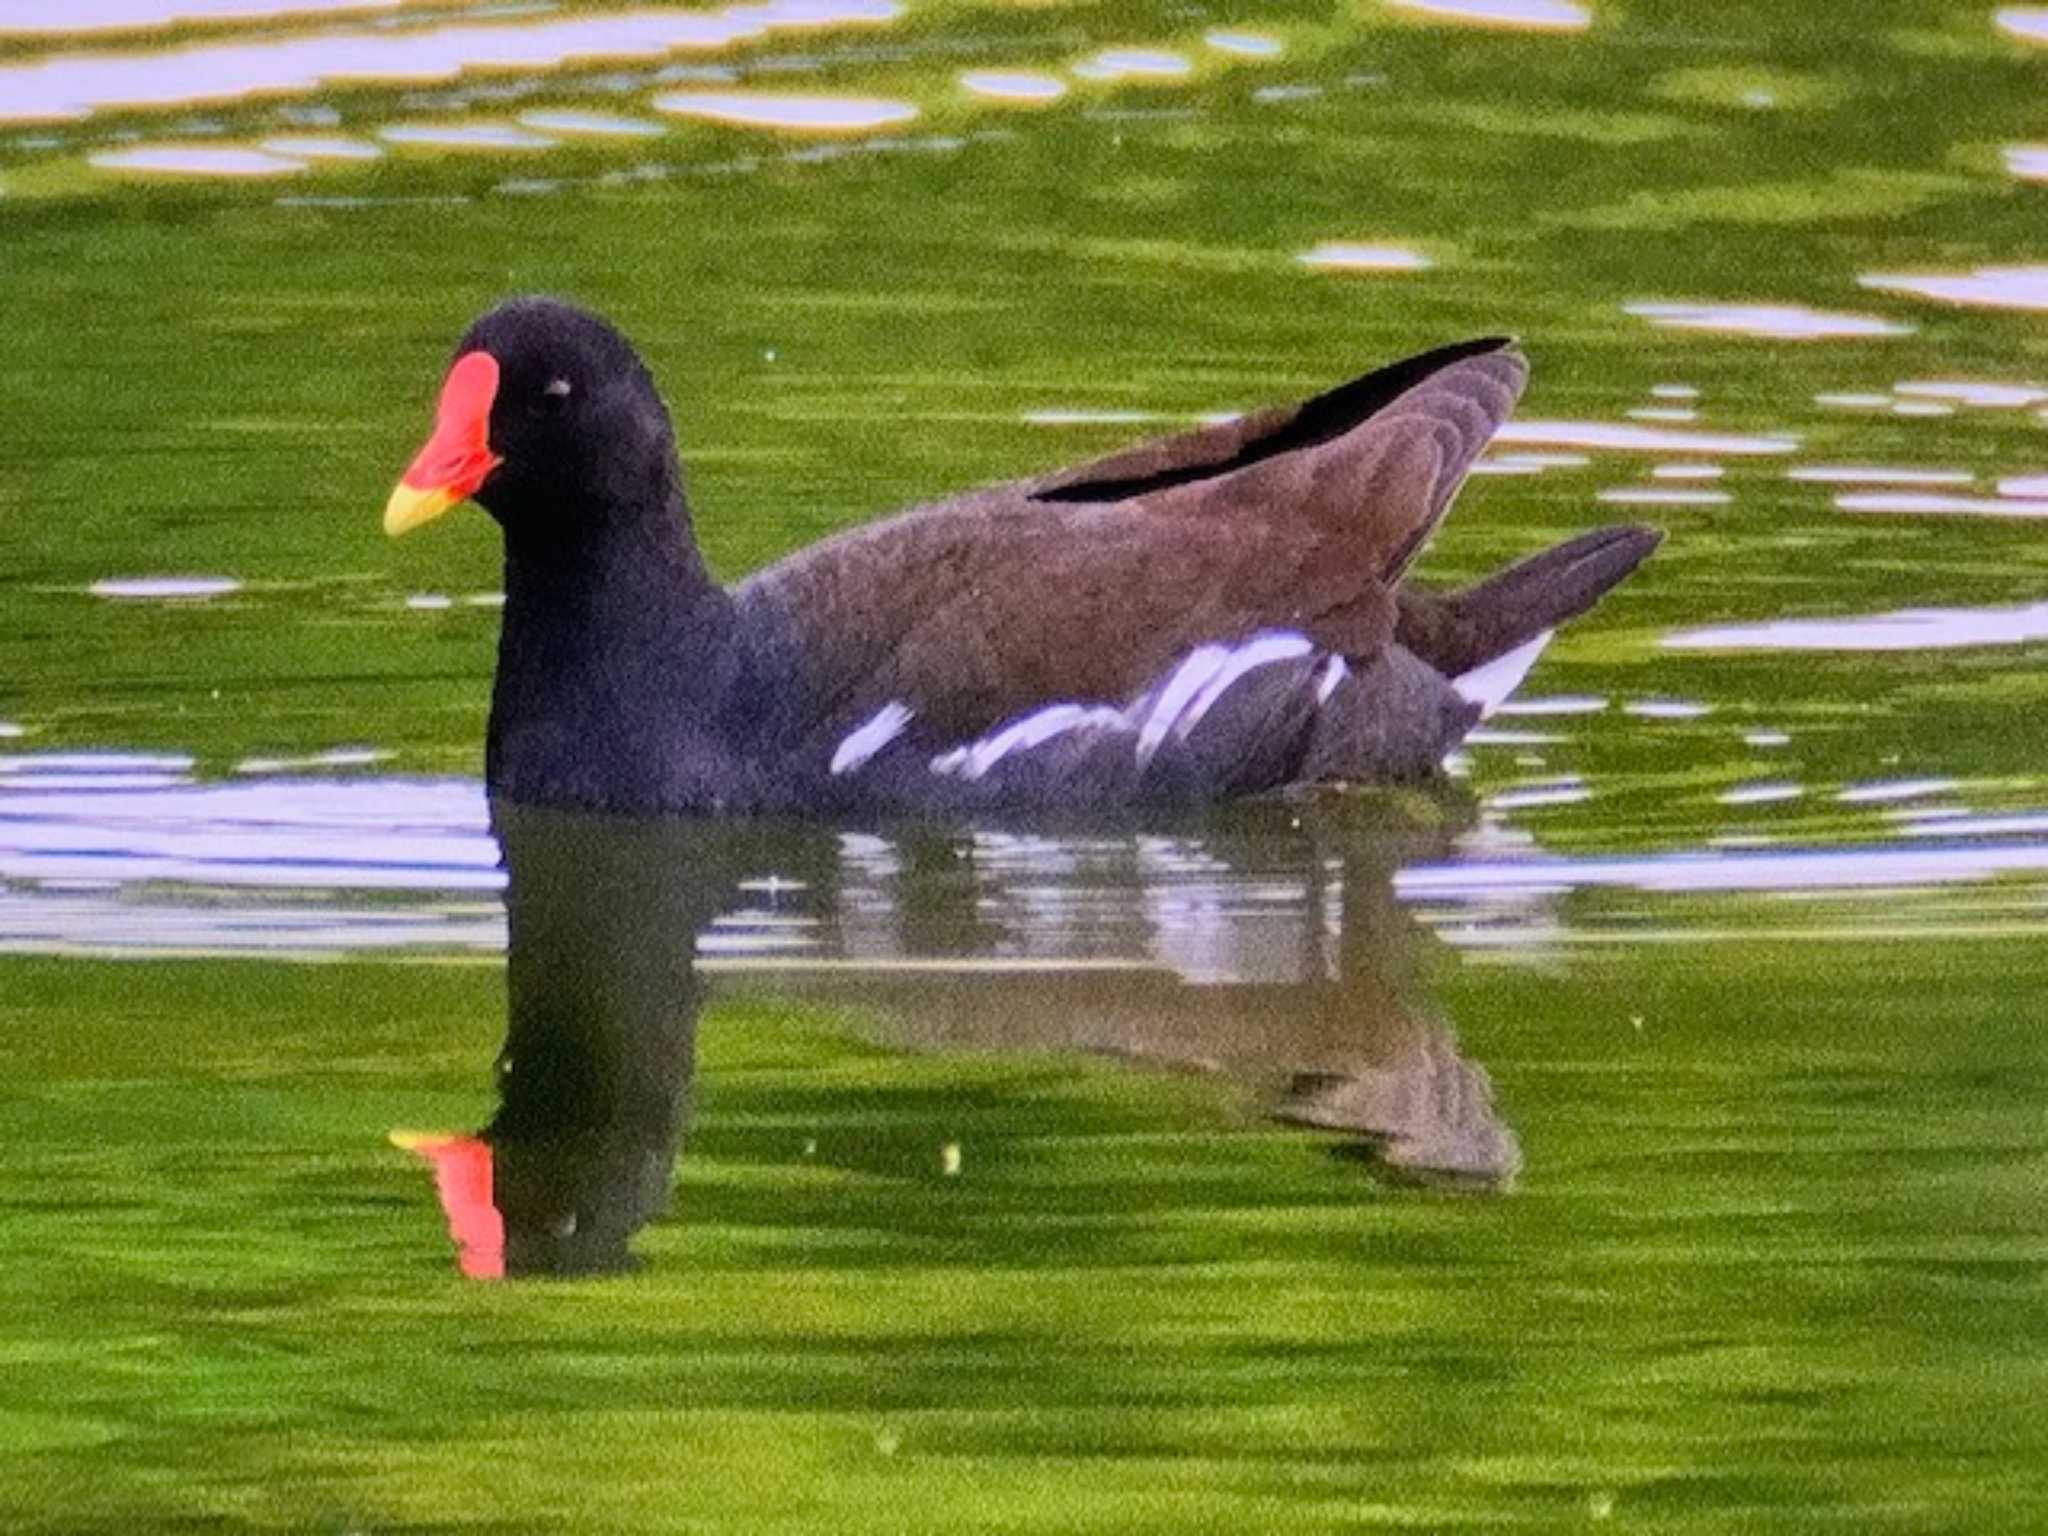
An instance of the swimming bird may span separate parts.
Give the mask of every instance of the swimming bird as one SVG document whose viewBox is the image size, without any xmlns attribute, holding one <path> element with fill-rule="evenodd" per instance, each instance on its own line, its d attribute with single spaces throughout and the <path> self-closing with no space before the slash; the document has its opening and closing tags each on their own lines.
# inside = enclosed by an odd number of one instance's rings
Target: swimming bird
<svg viewBox="0 0 2048 1536">
<path fill-rule="evenodd" d="M 470 325 L 444 378 L 433 431 L 387 502 L 383 526 L 395 537 L 473 499 L 503 528 L 505 597 L 487 744 L 487 786 L 510 801 L 638 812 L 817 815 L 1192 805 L 1306 783 L 1421 779 L 1521 680 L 1556 625 L 1585 611 L 1657 546 L 1655 530 L 1619 525 L 1580 535 L 1459 592 L 1429 593 L 1407 581 L 1410 566 L 1527 380 L 1524 356 L 1504 337 L 1467 341 L 1405 359 L 1306 400 L 1146 443 L 1086 465 L 973 491 L 835 534 L 729 587 L 713 579 L 697 547 L 669 414 L 639 354 L 606 320 L 551 297 L 503 302 Z"/>
</svg>

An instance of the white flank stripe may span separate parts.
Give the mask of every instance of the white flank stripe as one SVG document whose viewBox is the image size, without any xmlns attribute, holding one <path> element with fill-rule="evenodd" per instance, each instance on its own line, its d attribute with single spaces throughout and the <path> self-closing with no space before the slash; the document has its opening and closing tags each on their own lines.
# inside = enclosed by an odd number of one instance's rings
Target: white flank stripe
<svg viewBox="0 0 2048 1536">
<path fill-rule="evenodd" d="M 901 702 L 891 701 L 872 717 L 845 737 L 834 752 L 829 769 L 831 775 L 838 776 L 854 771 L 865 765 L 874 755 L 898 736 L 913 718 L 914 712 Z"/>
<path fill-rule="evenodd" d="M 983 777 L 1004 758 L 1014 752 L 1029 750 L 1069 731 L 1094 726 L 1128 727 L 1129 721 L 1122 711 L 1106 706 L 1088 707 L 1069 702 L 1047 707 L 1015 721 L 991 736 L 932 758 L 931 771 L 942 776 L 957 775 L 973 781 Z"/>
<path fill-rule="evenodd" d="M 1233 649 L 1212 643 L 1198 647 L 1176 666 L 1140 722 L 1131 713 L 1106 705 L 1087 706 L 1071 702 L 1051 705 L 1004 725 L 993 734 L 934 756 L 928 765 L 934 774 L 978 781 L 1010 754 L 1031 750 L 1069 731 L 1099 728 L 1140 731 L 1135 753 L 1140 770 L 1147 765 L 1170 734 L 1183 739 L 1228 689 L 1257 667 L 1310 654 L 1315 647 L 1304 635 L 1269 632 Z M 1332 655 L 1319 678 L 1317 703 L 1325 702 L 1349 671 L 1341 657 Z M 843 743 L 833 771 L 858 738 L 882 725 L 881 715 Z M 853 761 L 856 766 L 901 728 L 900 720 Z"/>
<path fill-rule="evenodd" d="M 1142 728 L 1136 752 L 1139 767 L 1146 766 L 1164 740 L 1175 719 L 1184 707 L 1228 660 L 1230 653 L 1221 645 L 1203 645 L 1188 655 L 1172 675 L 1162 690 Z"/>
<path fill-rule="evenodd" d="M 974 745 L 965 764 L 965 778 L 980 779 L 998 762 L 1013 751 L 1026 750 L 1056 735 L 1078 722 L 1086 712 L 1074 702 L 1051 706 L 1024 717 Z"/>
<path fill-rule="evenodd" d="M 1174 736 L 1184 740 L 1224 693 L 1250 671 L 1265 665 L 1309 654 L 1315 648 L 1306 637 L 1298 634 L 1281 633 L 1260 636 L 1229 654 L 1225 663 L 1205 685 L 1173 727 Z"/>
<path fill-rule="evenodd" d="M 1316 702 L 1319 708 L 1328 702 L 1342 682 L 1349 674 L 1349 668 L 1343 656 L 1332 654 L 1317 685 Z"/>
<path fill-rule="evenodd" d="M 1489 716 L 1510 697 L 1532 668 L 1539 655 L 1552 638 L 1553 631 L 1545 630 L 1519 646 L 1453 679 L 1453 687 L 1466 700 L 1480 705 L 1483 719 Z"/>
</svg>

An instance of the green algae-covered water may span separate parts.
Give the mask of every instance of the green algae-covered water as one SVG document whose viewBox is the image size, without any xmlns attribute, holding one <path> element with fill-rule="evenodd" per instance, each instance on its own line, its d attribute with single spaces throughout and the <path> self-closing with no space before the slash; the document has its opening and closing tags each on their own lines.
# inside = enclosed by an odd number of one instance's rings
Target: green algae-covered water
<svg viewBox="0 0 2048 1536">
<path fill-rule="evenodd" d="M 830 0 L 696 11 L 589 4 L 88 4 L 0 8 L 0 1507 L 8 1529 L 117 1531 L 2038 1530 L 2048 1523 L 2047 787 L 2039 750 L 2048 621 L 2048 10 L 1932 0 L 1826 6 L 1477 0 L 1226 5 Z M 476 310 L 528 289 L 594 304 L 636 338 L 677 415 L 702 540 L 728 577 L 878 511 L 1318 387 L 1459 336 L 1517 333 L 1533 386 L 1423 563 L 1456 581 L 1602 520 L 1661 524 L 1660 555 L 1558 643 L 1455 764 L 1449 788 L 1196 828 L 884 829 L 679 849 L 674 829 L 576 831 L 570 863 L 607 848 L 626 884 L 521 882 L 557 938 L 521 963 L 636 980 L 602 1005 L 671 1090 L 634 1134 L 633 1267 L 564 1279 L 479 1281 L 458 1166 L 422 1155 L 491 1123 L 505 1092 L 505 885 L 477 779 L 499 589 L 494 529 L 472 514 L 392 546 L 376 514 L 426 428 L 447 351 Z M 716 865 L 727 884 L 638 880 Z"/>
</svg>

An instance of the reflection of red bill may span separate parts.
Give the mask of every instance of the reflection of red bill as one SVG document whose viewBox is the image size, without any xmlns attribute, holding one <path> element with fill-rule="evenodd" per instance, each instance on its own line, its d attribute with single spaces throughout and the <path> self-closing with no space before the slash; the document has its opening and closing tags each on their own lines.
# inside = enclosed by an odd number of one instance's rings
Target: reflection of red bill
<svg viewBox="0 0 2048 1536">
<path fill-rule="evenodd" d="M 494 1204 L 492 1148 L 488 1142 L 476 1137 L 392 1130 L 388 1137 L 392 1144 L 416 1154 L 432 1165 L 438 1194 L 458 1256 L 460 1271 L 469 1278 L 496 1279 L 504 1276 L 504 1227 L 502 1215 Z"/>
<path fill-rule="evenodd" d="M 429 521 L 475 493 L 502 460 L 489 446 L 489 423 L 501 373 L 496 359 L 486 352 L 468 352 L 454 362 L 444 382 L 432 434 L 403 475 L 388 501 L 383 521 L 387 534 L 396 537 Z"/>
</svg>

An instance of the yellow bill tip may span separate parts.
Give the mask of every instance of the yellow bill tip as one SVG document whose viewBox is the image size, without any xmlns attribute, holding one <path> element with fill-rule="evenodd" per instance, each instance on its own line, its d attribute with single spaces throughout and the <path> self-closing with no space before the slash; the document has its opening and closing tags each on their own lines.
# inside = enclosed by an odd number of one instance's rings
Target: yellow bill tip
<svg viewBox="0 0 2048 1536">
<path fill-rule="evenodd" d="M 383 526 L 386 535 L 397 538 L 439 517 L 464 498 L 449 487 L 443 486 L 420 489 L 402 482 L 392 492 L 384 511 Z"/>
<path fill-rule="evenodd" d="M 458 1138 L 455 1133 L 426 1131 L 406 1129 L 393 1129 L 387 1133 L 387 1140 L 393 1147 L 423 1155 L 428 1155 Z"/>
</svg>

